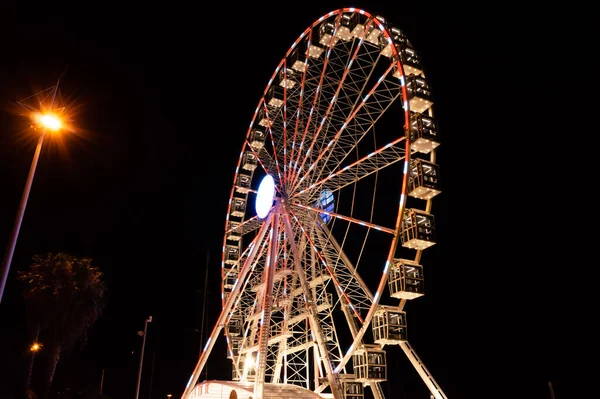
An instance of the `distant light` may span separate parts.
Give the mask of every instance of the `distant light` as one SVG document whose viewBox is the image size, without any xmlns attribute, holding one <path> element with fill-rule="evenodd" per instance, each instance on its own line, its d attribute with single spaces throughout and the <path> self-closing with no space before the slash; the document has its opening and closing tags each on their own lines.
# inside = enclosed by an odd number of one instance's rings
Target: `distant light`
<svg viewBox="0 0 600 399">
<path fill-rule="evenodd" d="M 59 130 L 62 126 L 62 122 L 60 118 L 53 114 L 42 114 L 44 115 L 39 116 L 39 122 L 42 126 L 54 131 L 55 131 Z"/>
<path fill-rule="evenodd" d="M 30 348 L 30 349 L 32 352 L 36 352 L 41 349 L 41 345 L 38 343 L 33 343 Z"/>
</svg>

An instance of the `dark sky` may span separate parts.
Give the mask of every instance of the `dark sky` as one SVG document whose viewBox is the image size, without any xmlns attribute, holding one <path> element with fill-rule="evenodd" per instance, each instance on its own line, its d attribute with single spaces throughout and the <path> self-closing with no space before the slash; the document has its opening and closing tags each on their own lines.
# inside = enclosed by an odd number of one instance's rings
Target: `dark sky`
<svg viewBox="0 0 600 399">
<path fill-rule="evenodd" d="M 302 31 L 323 14 L 343 6 L 355 6 L 385 17 L 404 31 L 420 54 L 436 99 L 435 110 L 444 139 L 439 151 L 444 190 L 435 203 L 440 232 L 427 279 L 428 291 L 416 313 L 408 316 L 418 327 L 410 341 L 449 398 L 549 398 L 548 381 L 553 381 L 557 399 L 567 399 L 576 388 L 572 363 L 579 354 L 572 345 L 580 341 L 576 310 L 585 307 L 564 297 L 581 289 L 573 268 L 581 268 L 577 249 L 565 242 L 576 237 L 561 232 L 562 216 L 575 218 L 577 209 L 563 198 L 567 176 L 563 149 L 568 116 L 561 101 L 577 93 L 553 84 L 566 69 L 559 56 L 576 45 L 562 34 L 574 28 L 561 12 L 516 14 L 506 9 L 404 6 L 397 2 L 321 2 L 225 4 L 201 8 L 185 3 L 96 3 L 1 6 L 0 21 L 0 244 L 7 244 L 35 146 L 35 138 L 23 136 L 24 120 L 12 113 L 17 101 L 53 84 L 62 73 L 61 93 L 76 109 L 76 133 L 60 141 L 47 141 L 39 162 L 0 311 L 0 388 L 5 387 L 27 343 L 20 292 L 14 273 L 27 267 L 33 254 L 62 251 L 93 258 L 105 273 L 109 289 L 107 310 L 91 331 L 85 351 L 64 361 L 56 378 L 68 385 L 69 378 L 97 382 L 105 368 L 105 392 L 117 399 L 134 395 L 141 330 L 148 315 L 153 315 L 147 339 L 142 396 L 163 399 L 168 392 L 179 397 L 194 367 L 200 345 L 198 329 L 211 330 L 219 308 L 220 255 L 227 203 L 242 142 L 256 105 L 277 64 Z M 398 398 L 427 397 L 421 381 L 401 352 L 396 352 L 399 372 L 407 372 L 394 381 Z M 208 265 L 207 315 L 203 325 L 200 317 Z M 224 359 L 208 365 L 209 377 L 218 378 Z M 581 36 L 593 33 L 592 26 L 580 23 Z"/>
</svg>

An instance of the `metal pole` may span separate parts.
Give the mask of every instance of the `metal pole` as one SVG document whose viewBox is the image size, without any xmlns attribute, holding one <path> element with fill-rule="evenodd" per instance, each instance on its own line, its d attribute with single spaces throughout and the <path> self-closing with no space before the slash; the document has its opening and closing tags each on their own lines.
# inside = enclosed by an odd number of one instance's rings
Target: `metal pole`
<svg viewBox="0 0 600 399">
<path fill-rule="evenodd" d="M 150 381 L 150 385 L 149 389 L 148 398 L 151 399 L 151 395 L 153 383 L 154 368 L 155 360 L 155 352 L 153 352 L 152 355 L 152 363 Z"/>
<path fill-rule="evenodd" d="M 11 263 L 25 210 L 27 203 L 32 183 L 46 133 L 45 128 L 39 139 L 34 155 L 27 180 L 21 200 L 13 228 L 10 238 L 9 243 L 2 265 L 2 274 L 0 282 L 0 301 L 1 301 L 8 276 Z"/>
<path fill-rule="evenodd" d="M 100 386 L 99 392 L 101 396 L 102 394 L 103 388 L 104 376 L 105 370 L 103 367 L 102 372 Z"/>
<path fill-rule="evenodd" d="M 135 399 L 138 399 L 139 397 L 140 386 L 141 380 L 143 361 L 145 345 L 146 340 L 147 328 L 147 324 L 152 321 L 152 316 L 149 317 L 149 318 L 145 320 L 143 335 L 142 349 L 141 349 L 138 375 L 136 393 Z"/>
<path fill-rule="evenodd" d="M 34 155 L 26 183 L 10 238 L 8 247 L 3 260 L 0 279 L 0 303 L 1 303 L 11 264 L 25 209 L 26 207 L 34 176 L 40 154 L 46 133 L 46 128 L 44 128 L 40 136 Z M 52 101 L 50 106 L 50 110 L 53 109 L 60 80 L 60 77 L 55 87 Z"/>
<path fill-rule="evenodd" d="M 203 297 L 203 301 L 201 318 L 200 336 L 200 340 L 199 357 L 201 356 L 204 345 L 204 329 L 205 321 L 207 317 L 206 312 L 207 300 L 208 280 L 209 258 L 209 252 L 207 251 L 206 263 L 205 278 L 204 290 Z M 204 372 L 206 377 L 208 374 L 208 366 L 205 366 Z"/>
<path fill-rule="evenodd" d="M 548 381 L 548 383 L 550 391 L 550 395 L 551 399 L 555 399 L 554 391 L 551 381 Z"/>
</svg>

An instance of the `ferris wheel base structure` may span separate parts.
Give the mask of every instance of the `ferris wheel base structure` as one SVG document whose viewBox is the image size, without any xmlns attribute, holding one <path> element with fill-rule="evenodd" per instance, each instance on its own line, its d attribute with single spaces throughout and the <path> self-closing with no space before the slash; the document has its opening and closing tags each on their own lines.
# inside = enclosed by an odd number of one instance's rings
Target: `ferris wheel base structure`
<svg viewBox="0 0 600 399">
<path fill-rule="evenodd" d="M 198 384 L 192 392 L 190 397 L 206 399 L 249 399 L 254 398 L 254 383 L 250 382 L 228 381 L 209 380 Z M 310 390 L 296 385 L 288 384 L 283 384 L 267 383 L 264 385 L 263 398 L 268 399 L 322 399 L 331 397 L 317 394 Z"/>
<path fill-rule="evenodd" d="M 254 395 L 255 382 L 249 382 L 214 380 L 206 380 L 197 384 L 193 390 L 189 393 L 189 399 L 257 399 Z M 297 385 L 281 383 L 264 383 L 262 399 L 333 399 L 332 393 L 323 393 L 319 394 L 309 389 L 301 387 Z M 408 342 L 404 342 L 399 344 L 431 392 L 432 398 L 439 399 L 448 399 L 431 375 Z M 364 391 L 360 386 L 344 384 L 344 399 L 364 399 Z M 349 381 L 354 379 L 355 375 L 347 375 Z"/>
<path fill-rule="evenodd" d="M 435 399 L 447 399 L 408 341 L 407 304 L 425 295 L 423 254 L 438 242 L 432 202 L 442 191 L 436 154 L 441 139 L 433 112 L 434 98 L 418 54 L 402 30 L 380 17 L 356 8 L 342 8 L 326 14 L 309 26 L 285 53 L 262 94 L 249 125 L 235 170 L 224 227 L 221 266 L 222 309 L 183 393 L 182 399 L 210 398 L 237 399 L 386 399 L 384 386 L 395 378 L 388 375 L 386 351 L 401 348 Z M 198 381 L 221 333 L 227 345 L 225 356 L 231 361 L 231 381 Z"/>
</svg>

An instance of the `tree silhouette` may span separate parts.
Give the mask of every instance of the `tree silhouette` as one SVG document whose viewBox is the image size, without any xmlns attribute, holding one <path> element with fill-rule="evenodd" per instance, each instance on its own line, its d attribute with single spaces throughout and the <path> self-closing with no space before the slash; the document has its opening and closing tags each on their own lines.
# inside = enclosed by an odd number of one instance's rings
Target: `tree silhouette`
<svg viewBox="0 0 600 399">
<path fill-rule="evenodd" d="M 88 331 L 101 315 L 105 307 L 104 296 L 106 289 L 103 274 L 90 258 L 81 258 L 65 253 L 49 253 L 45 255 L 34 255 L 29 270 L 17 272 L 17 277 L 25 286 L 23 294 L 27 305 L 28 316 L 34 329 L 44 339 L 44 348 L 48 360 L 41 398 L 48 398 L 57 367 L 63 352 L 81 349 L 86 344 Z M 29 365 L 26 392 L 29 388 L 34 357 L 32 354 Z"/>
</svg>

